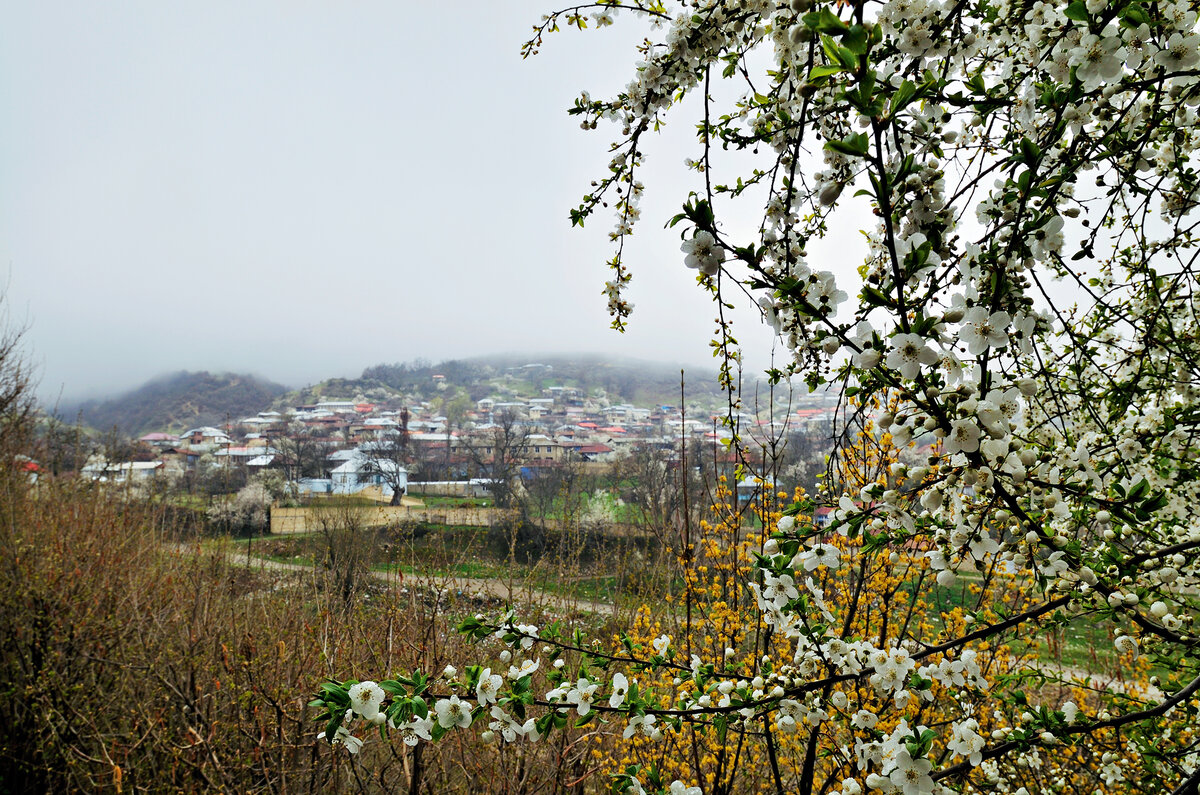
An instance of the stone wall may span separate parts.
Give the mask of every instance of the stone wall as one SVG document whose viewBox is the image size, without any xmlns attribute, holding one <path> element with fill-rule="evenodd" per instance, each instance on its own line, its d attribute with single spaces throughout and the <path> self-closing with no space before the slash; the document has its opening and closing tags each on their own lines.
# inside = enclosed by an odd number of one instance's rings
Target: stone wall
<svg viewBox="0 0 1200 795">
<path fill-rule="evenodd" d="M 283 534 L 313 532 L 320 528 L 319 520 L 322 512 L 339 511 L 353 511 L 359 523 L 365 527 L 379 527 L 409 523 L 442 524 L 456 526 L 477 526 L 484 527 L 516 519 L 517 511 L 492 508 L 453 508 L 379 505 L 375 506 L 329 507 L 317 506 L 294 508 L 272 507 L 270 525 L 272 534 Z"/>
</svg>

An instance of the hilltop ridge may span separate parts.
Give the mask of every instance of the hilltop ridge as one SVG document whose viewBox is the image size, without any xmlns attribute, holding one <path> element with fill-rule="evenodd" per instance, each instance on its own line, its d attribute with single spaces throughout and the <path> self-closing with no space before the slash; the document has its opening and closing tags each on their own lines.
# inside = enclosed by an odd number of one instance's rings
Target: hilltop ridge
<svg viewBox="0 0 1200 795">
<path fill-rule="evenodd" d="M 104 432 L 113 428 L 132 436 L 153 430 L 181 430 L 199 425 L 217 425 L 270 408 L 280 409 L 332 399 L 390 400 L 404 397 L 431 398 L 448 389 L 476 400 L 496 392 L 515 396 L 539 396 L 544 387 L 557 385 L 577 388 L 588 394 L 603 394 L 610 403 L 679 404 L 681 368 L 688 400 L 721 398 L 713 369 L 590 354 L 505 354 L 446 360 L 436 363 L 419 358 L 406 362 L 380 363 L 365 368 L 357 378 L 332 377 L 294 390 L 254 374 L 179 371 L 161 376 L 113 397 L 89 400 L 61 412 L 65 418 L 79 417 L 85 425 Z"/>
<path fill-rule="evenodd" d="M 155 378 L 136 388 L 109 399 L 84 401 L 70 413 L 78 416 L 84 424 L 100 430 L 116 429 L 125 434 L 136 435 L 152 430 L 183 430 L 194 425 L 214 425 L 224 423 L 228 417 L 236 417 L 261 410 L 286 391 L 286 387 L 256 375 L 245 374 L 178 371 Z"/>
</svg>

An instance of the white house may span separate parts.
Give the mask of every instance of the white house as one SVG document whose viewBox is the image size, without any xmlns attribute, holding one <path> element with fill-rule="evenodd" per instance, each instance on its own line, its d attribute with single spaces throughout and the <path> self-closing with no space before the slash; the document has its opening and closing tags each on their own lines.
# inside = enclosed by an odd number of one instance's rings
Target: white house
<svg viewBox="0 0 1200 795">
<path fill-rule="evenodd" d="M 114 483 L 135 482 L 142 482 L 153 478 L 164 466 L 163 461 L 109 463 L 102 460 L 90 462 L 82 470 L 82 474 L 95 480 Z"/>
<path fill-rule="evenodd" d="M 407 472 L 405 468 L 390 460 L 371 460 L 359 453 L 331 471 L 332 491 L 337 494 L 353 494 L 371 486 L 378 486 L 384 497 L 391 498 L 394 492 L 392 483 L 397 483 L 402 493 L 407 491 Z"/>
<path fill-rule="evenodd" d="M 355 413 L 357 403 L 353 401 L 322 401 L 317 404 L 316 409 L 328 411 L 334 413 Z"/>
<path fill-rule="evenodd" d="M 209 426 L 190 429 L 179 436 L 181 443 L 191 447 L 213 447 L 231 444 L 232 440 L 224 431 Z"/>
</svg>

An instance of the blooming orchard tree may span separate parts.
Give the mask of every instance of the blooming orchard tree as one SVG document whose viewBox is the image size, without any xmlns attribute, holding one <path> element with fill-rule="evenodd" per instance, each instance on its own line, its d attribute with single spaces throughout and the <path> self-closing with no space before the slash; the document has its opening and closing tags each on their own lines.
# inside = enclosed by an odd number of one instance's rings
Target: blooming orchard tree
<svg viewBox="0 0 1200 795">
<path fill-rule="evenodd" d="M 1162 0 L 695 0 L 678 6 L 638 0 L 578 6 L 544 18 L 526 52 L 561 25 L 608 25 L 620 13 L 654 23 L 627 89 L 607 101 L 583 95 L 571 110 L 587 129 L 611 122 L 618 132 L 608 172 L 571 216 L 581 224 L 604 205 L 617 213 L 608 301 L 617 328 L 628 322 L 626 241 L 639 219 L 644 137 L 675 111 L 697 121 L 696 186 L 671 224 L 683 230 L 682 261 L 719 303 L 733 290 L 751 296 L 793 355 L 774 376 L 802 375 L 810 385 L 841 384 L 848 415 L 907 452 L 881 476 L 858 487 L 831 477 L 823 494 L 787 509 L 773 536 L 760 540 L 745 623 L 771 629 L 740 636 L 751 665 L 728 665 L 721 650 L 685 650 L 666 633 L 650 644 L 603 644 L 517 624 L 513 616 L 465 620 L 461 631 L 506 644 L 502 668 L 474 665 L 433 677 L 417 673 L 380 683 L 385 704 L 350 696 L 355 683 L 327 683 L 315 704 L 326 710 L 326 735 L 357 751 L 355 726 L 390 725 L 413 743 L 476 723 L 499 741 L 529 741 L 598 715 L 640 745 L 669 742 L 683 731 L 712 731 L 728 743 L 763 742 L 771 771 L 754 786 L 776 792 L 1145 791 L 1195 792 L 1200 781 L 1200 641 L 1195 624 L 1200 573 L 1200 320 L 1196 293 L 1200 188 L 1200 35 L 1193 3 Z M 1110 651 L 1132 669 L 1150 664 L 1159 674 L 1147 686 L 1099 687 L 1093 672 L 1048 666 L 1015 651 L 1026 641 L 1081 622 L 1106 634 Z M 853 281 L 808 256 L 838 216 L 861 222 L 860 263 Z M 633 765 L 615 778 L 617 791 L 731 791 L 727 782 L 664 781 L 654 767 Z M 956 612 L 929 607 L 964 578 L 982 583 L 979 599 Z M 730 206 L 762 206 L 757 230 L 722 222 Z M 825 527 L 800 519 L 820 503 L 837 509 Z M 901 586 L 884 599 L 872 584 L 889 571 Z M 1009 601 L 987 597 L 996 578 L 1007 578 Z M 566 661 L 553 669 L 533 648 Z"/>
</svg>

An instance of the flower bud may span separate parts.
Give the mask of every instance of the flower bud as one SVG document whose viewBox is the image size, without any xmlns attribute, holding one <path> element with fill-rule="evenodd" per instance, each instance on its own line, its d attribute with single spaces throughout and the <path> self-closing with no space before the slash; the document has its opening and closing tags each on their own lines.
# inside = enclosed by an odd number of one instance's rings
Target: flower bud
<svg viewBox="0 0 1200 795">
<path fill-rule="evenodd" d="M 820 204 L 827 207 L 833 205 L 840 196 L 845 186 L 840 183 L 832 183 L 820 191 L 819 198 Z"/>
</svg>

